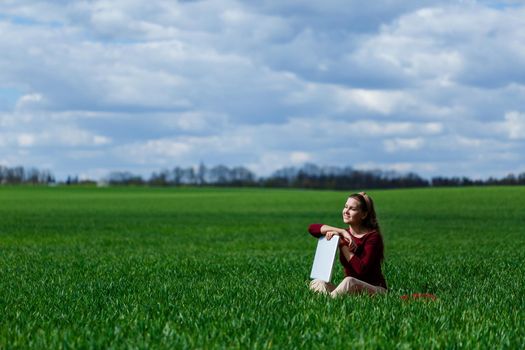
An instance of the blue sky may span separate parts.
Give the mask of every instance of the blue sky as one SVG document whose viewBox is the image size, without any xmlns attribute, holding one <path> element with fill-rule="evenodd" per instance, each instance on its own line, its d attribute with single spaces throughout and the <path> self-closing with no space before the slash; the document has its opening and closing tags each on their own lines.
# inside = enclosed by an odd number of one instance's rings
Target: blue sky
<svg viewBox="0 0 525 350">
<path fill-rule="evenodd" d="M 126 170 L 146 176 L 163 168 L 204 164 L 244 165 L 259 175 L 268 175 L 278 168 L 311 162 L 321 165 L 352 166 L 359 169 L 377 169 L 415 172 L 425 177 L 438 176 L 498 177 L 525 172 L 525 6 L 522 1 L 352 1 L 173 1 L 169 0 L 30 1 L 2 0 L 0 8 L 0 165 L 21 165 L 50 169 L 61 179 L 69 174 L 98 179 L 115 170 Z"/>
</svg>

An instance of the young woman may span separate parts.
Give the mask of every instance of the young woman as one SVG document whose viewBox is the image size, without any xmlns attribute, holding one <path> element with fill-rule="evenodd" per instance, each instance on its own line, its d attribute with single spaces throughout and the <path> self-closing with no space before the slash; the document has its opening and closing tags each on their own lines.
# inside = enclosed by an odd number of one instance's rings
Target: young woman
<svg viewBox="0 0 525 350">
<path fill-rule="evenodd" d="M 348 225 L 347 229 L 339 228 L 321 224 L 313 224 L 309 226 L 309 233 L 318 238 L 324 234 L 329 241 L 335 235 L 340 236 L 339 249 L 339 255 L 340 261 L 344 268 L 345 278 L 338 286 L 316 279 L 311 282 L 310 288 L 317 292 L 329 294 L 333 297 L 348 294 L 365 292 L 370 294 L 383 293 L 387 291 L 386 281 L 382 273 L 381 266 L 384 256 L 383 242 L 372 199 L 364 191 L 349 196 L 342 211 L 343 222 Z"/>
</svg>

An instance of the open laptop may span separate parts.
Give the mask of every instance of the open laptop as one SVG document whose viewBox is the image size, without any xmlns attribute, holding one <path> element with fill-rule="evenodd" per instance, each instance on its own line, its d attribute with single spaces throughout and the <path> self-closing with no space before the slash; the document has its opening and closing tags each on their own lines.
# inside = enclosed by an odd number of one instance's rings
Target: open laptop
<svg viewBox="0 0 525 350">
<path fill-rule="evenodd" d="M 331 240 L 327 240 L 325 236 L 321 236 L 318 240 L 317 248 L 315 254 L 312 268 L 310 278 L 314 279 L 318 279 L 322 280 L 326 282 L 330 282 L 332 275 L 333 267 L 338 246 L 339 236 L 334 236 Z"/>
</svg>

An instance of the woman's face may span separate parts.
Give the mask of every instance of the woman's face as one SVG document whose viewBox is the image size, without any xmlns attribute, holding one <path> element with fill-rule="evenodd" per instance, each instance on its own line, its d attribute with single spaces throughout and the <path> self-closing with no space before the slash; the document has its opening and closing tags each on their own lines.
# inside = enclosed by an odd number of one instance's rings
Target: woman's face
<svg viewBox="0 0 525 350">
<path fill-rule="evenodd" d="M 360 225 L 363 220 L 367 215 L 361 209 L 359 201 L 356 199 L 351 197 L 348 198 L 342 211 L 342 217 L 345 224 L 352 225 Z"/>
</svg>

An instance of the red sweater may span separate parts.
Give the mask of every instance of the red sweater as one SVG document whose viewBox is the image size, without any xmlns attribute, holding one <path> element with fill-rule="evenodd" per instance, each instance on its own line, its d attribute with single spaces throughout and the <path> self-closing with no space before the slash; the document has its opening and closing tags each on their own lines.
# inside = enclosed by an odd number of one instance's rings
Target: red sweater
<svg viewBox="0 0 525 350">
<path fill-rule="evenodd" d="M 383 241 L 381 235 L 376 231 L 372 231 L 361 238 L 353 236 L 353 240 L 357 247 L 352 258 L 348 262 L 345 258 L 343 254 L 339 254 L 340 261 L 344 268 L 345 276 L 353 277 L 373 285 L 387 288 L 386 282 L 381 269 L 381 263 L 383 259 Z M 321 228 L 324 224 L 311 224 L 308 229 L 309 233 L 318 238 L 321 236 Z"/>
</svg>

